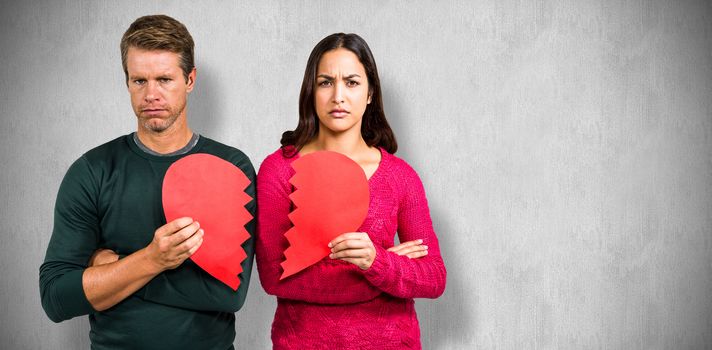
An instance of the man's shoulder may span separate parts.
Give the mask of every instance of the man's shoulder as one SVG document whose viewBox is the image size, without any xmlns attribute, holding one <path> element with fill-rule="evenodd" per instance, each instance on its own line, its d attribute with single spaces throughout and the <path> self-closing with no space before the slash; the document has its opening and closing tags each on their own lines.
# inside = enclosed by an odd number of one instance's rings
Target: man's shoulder
<svg viewBox="0 0 712 350">
<path fill-rule="evenodd" d="M 130 150 L 127 144 L 127 140 L 130 135 L 122 135 L 112 140 L 93 148 L 85 153 L 83 156 L 91 164 L 96 164 L 96 162 L 102 162 L 121 155 Z"/>
<path fill-rule="evenodd" d="M 245 153 L 239 149 L 235 147 L 228 145 L 202 135 L 200 136 L 203 140 L 202 150 L 206 152 L 213 152 L 221 154 L 230 155 L 235 155 L 247 157 Z"/>
<path fill-rule="evenodd" d="M 96 185 L 110 170 L 113 165 L 118 163 L 117 159 L 125 156 L 127 148 L 126 141 L 127 136 L 125 135 L 93 148 L 82 155 L 71 164 L 64 177 L 63 182 L 68 184 L 66 186 L 73 186 L 69 184 L 78 184 L 84 186 L 80 184 L 92 184 Z"/>
<path fill-rule="evenodd" d="M 241 150 L 235 147 L 222 143 L 201 135 L 202 141 L 202 145 L 198 152 L 211 154 L 231 162 L 241 167 L 241 165 L 245 164 L 252 168 L 252 164 L 248 156 Z"/>
</svg>

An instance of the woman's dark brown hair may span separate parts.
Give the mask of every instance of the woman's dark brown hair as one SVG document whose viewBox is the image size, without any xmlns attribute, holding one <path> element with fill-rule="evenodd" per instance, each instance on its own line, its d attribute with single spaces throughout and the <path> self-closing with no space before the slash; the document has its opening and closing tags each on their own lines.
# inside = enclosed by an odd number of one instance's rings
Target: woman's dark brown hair
<svg viewBox="0 0 712 350">
<path fill-rule="evenodd" d="M 361 37 L 356 34 L 335 33 L 321 40 L 312 51 L 307 63 L 301 88 L 299 103 L 299 121 L 296 129 L 284 132 L 281 139 L 282 150 L 286 157 L 292 157 L 305 145 L 318 135 L 319 125 L 314 103 L 314 90 L 316 86 L 316 78 L 318 66 L 322 57 L 326 52 L 340 48 L 346 49 L 354 53 L 364 67 L 368 81 L 371 103 L 367 105 L 362 119 L 361 134 L 368 146 L 382 147 L 391 154 L 395 153 L 397 149 L 397 142 L 384 114 L 380 82 L 375 61 L 368 45 Z M 294 146 L 293 152 L 286 152 L 286 146 Z"/>
</svg>

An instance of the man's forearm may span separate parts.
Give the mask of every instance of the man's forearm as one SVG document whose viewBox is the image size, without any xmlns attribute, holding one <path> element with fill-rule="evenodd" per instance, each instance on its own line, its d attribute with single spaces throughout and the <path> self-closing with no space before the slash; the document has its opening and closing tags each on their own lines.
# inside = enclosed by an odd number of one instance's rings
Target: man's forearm
<svg viewBox="0 0 712 350">
<path fill-rule="evenodd" d="M 146 249 L 144 248 L 115 262 L 87 268 L 83 273 L 82 282 L 84 292 L 89 302 L 95 310 L 102 311 L 112 307 L 131 295 L 141 288 L 162 271 L 162 270 L 148 259 Z"/>
</svg>

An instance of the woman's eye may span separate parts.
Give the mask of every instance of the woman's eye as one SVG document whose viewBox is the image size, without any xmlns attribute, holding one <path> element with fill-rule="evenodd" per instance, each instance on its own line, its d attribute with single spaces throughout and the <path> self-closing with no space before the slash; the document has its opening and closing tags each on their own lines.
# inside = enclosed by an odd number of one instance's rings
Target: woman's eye
<svg viewBox="0 0 712 350">
<path fill-rule="evenodd" d="M 355 87 L 361 84 L 357 81 L 351 80 L 349 81 L 347 81 L 346 84 L 348 87 Z"/>
<path fill-rule="evenodd" d="M 331 81 L 325 80 L 320 82 L 319 81 L 318 86 L 319 86 L 328 87 L 326 86 L 331 86 Z"/>
</svg>

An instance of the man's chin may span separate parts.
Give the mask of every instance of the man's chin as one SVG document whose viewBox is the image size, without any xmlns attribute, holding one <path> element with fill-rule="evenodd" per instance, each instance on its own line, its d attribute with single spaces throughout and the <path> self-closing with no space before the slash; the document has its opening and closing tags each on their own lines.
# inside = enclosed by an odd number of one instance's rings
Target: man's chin
<svg viewBox="0 0 712 350">
<path fill-rule="evenodd" d="M 182 110 L 184 109 L 180 108 L 176 114 L 173 109 L 165 109 L 158 113 L 148 113 L 141 111 L 135 111 L 140 127 L 144 129 L 146 132 L 159 133 L 163 132 L 171 128 L 181 116 Z"/>
<path fill-rule="evenodd" d="M 149 121 L 151 120 L 144 122 L 143 125 L 146 130 L 151 132 L 160 133 L 168 129 L 174 123 L 168 123 L 164 121 L 159 122 Z"/>
</svg>

